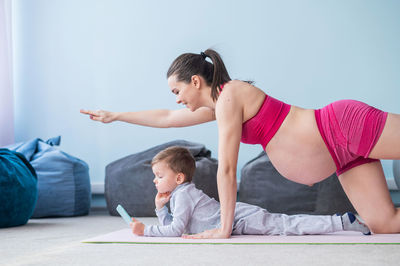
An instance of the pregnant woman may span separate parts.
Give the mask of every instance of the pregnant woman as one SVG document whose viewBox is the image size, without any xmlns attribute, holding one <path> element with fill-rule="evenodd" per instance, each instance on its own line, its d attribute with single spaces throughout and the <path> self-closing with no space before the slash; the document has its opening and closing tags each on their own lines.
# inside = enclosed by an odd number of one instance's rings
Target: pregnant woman
<svg viewBox="0 0 400 266">
<path fill-rule="evenodd" d="M 311 185 L 328 177 L 335 171 L 346 194 L 359 214 L 374 233 L 400 233 L 400 211 L 394 207 L 388 190 L 383 170 L 379 159 L 400 159 L 400 115 L 381 111 L 364 103 L 352 100 L 345 100 L 334 102 L 319 110 L 305 109 L 282 102 L 266 94 L 260 89 L 248 82 L 231 79 L 219 54 L 211 48 L 199 54 L 184 53 L 174 60 L 167 73 L 168 85 L 178 104 L 184 104 L 186 108 L 178 110 L 154 110 L 131 112 L 119 112 L 81 110 L 81 113 L 89 115 L 91 119 L 105 123 L 120 121 L 146 126 L 163 128 L 190 126 L 216 120 L 218 127 L 218 168 L 217 177 L 218 189 L 221 206 L 221 227 L 190 236 L 194 238 L 227 238 L 231 235 L 236 199 L 236 174 L 239 146 L 240 142 L 252 144 L 261 144 L 273 164 L 280 173 L 288 179 L 301 184 Z"/>
</svg>

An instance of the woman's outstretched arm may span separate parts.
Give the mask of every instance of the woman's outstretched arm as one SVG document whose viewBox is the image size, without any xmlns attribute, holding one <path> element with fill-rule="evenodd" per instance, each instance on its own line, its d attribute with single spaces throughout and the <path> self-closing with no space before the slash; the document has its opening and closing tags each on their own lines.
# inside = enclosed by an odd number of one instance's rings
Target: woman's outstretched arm
<svg viewBox="0 0 400 266">
<path fill-rule="evenodd" d="M 157 110 L 151 110 L 132 112 L 113 112 L 102 110 L 93 111 L 89 110 L 80 110 L 81 113 L 89 115 L 92 120 L 107 123 L 116 121 L 120 121 L 144 126 L 161 128 L 180 127 L 191 126 L 215 120 L 215 116 L 214 111 L 206 107 L 201 107 L 193 112 L 188 109 L 170 110 L 163 109 Z"/>
</svg>

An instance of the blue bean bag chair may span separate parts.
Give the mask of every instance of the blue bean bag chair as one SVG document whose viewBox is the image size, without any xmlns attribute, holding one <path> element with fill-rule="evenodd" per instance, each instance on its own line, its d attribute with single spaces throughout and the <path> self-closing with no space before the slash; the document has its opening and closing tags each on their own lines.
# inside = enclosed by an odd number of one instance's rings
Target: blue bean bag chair
<svg viewBox="0 0 400 266">
<path fill-rule="evenodd" d="M 89 213 L 91 197 L 91 192 L 88 166 L 85 162 L 62 151 L 57 147 L 60 143 L 61 137 L 57 137 L 49 139 L 45 142 L 37 138 L 27 142 L 15 144 L 8 148 L 22 153 L 31 164 L 37 173 L 38 181 L 38 200 L 32 218 L 51 217 L 61 217 L 87 215 Z"/>
<path fill-rule="evenodd" d="M 34 210 L 37 199 L 37 177 L 35 171 L 22 154 L 6 149 L 0 149 L 0 228 L 7 227 L 17 226 L 26 224 Z"/>
</svg>

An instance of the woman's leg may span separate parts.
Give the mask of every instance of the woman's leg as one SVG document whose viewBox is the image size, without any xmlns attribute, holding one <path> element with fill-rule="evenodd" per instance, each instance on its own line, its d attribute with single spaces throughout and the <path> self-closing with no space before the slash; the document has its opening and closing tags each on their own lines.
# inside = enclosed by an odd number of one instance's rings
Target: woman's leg
<svg viewBox="0 0 400 266">
<path fill-rule="evenodd" d="M 358 213 L 364 220 L 373 233 L 400 233 L 400 210 L 395 208 L 391 199 L 382 167 L 380 161 L 360 165 L 349 170 L 340 175 L 339 179 L 346 194 Z"/>
<path fill-rule="evenodd" d="M 388 113 L 387 120 L 381 135 L 373 149 L 371 151 L 369 158 L 382 159 L 400 159 L 400 114 Z"/>
</svg>

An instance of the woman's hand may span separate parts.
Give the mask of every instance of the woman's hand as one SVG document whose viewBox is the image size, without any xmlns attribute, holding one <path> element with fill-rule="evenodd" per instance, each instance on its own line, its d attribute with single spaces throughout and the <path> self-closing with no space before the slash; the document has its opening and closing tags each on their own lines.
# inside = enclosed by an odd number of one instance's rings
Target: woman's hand
<svg viewBox="0 0 400 266">
<path fill-rule="evenodd" d="M 132 218 L 132 223 L 131 221 L 130 226 L 132 230 L 133 234 L 140 236 L 142 236 L 144 235 L 144 231 L 145 225 L 134 218 Z"/>
<path fill-rule="evenodd" d="M 190 235 L 182 235 L 182 238 L 191 239 L 219 239 L 230 238 L 230 233 L 223 232 L 221 228 L 214 228 L 216 229 L 207 230 L 201 233 Z"/>
<path fill-rule="evenodd" d="M 155 205 L 157 209 L 158 210 L 159 210 L 164 207 L 164 206 L 170 199 L 172 195 L 171 196 L 171 192 L 161 193 L 158 192 L 155 198 Z"/>
<path fill-rule="evenodd" d="M 116 113 L 103 110 L 92 111 L 90 110 L 85 110 L 81 109 L 80 112 L 80 113 L 89 115 L 91 120 L 99 121 L 103 123 L 108 123 L 112 122 L 116 120 Z"/>
</svg>

